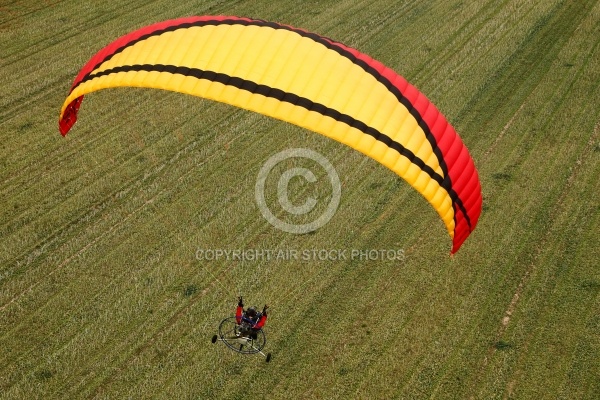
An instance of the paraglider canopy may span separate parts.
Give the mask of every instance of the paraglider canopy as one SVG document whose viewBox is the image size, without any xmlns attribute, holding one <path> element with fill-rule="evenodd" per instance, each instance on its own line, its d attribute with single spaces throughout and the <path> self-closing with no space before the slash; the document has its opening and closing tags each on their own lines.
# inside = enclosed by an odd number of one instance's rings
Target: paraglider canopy
<svg viewBox="0 0 600 400">
<path fill-rule="evenodd" d="M 476 169 L 467 149 L 451 125 L 429 100 L 397 73 L 359 51 L 319 35 L 285 25 L 260 20 L 223 16 L 204 16 L 176 19 L 148 26 L 121 37 L 95 54 L 77 75 L 60 113 L 59 128 L 64 136 L 74 124 L 84 95 L 100 89 L 123 86 L 156 88 L 175 91 L 223 102 L 289 122 L 319 133 L 345 144 L 376 160 L 403 178 L 428 200 L 440 216 L 453 240 L 452 253 L 456 252 L 475 227 L 481 212 L 481 188 Z"/>
</svg>

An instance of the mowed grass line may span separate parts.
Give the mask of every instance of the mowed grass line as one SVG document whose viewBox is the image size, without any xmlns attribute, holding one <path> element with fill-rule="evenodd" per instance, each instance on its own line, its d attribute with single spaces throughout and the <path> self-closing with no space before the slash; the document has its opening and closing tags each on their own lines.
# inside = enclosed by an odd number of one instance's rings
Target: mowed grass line
<svg viewBox="0 0 600 400">
<path fill-rule="evenodd" d="M 131 2 L 130 12 L 118 12 L 107 3 L 83 15 L 106 12 L 93 32 L 83 33 L 76 21 L 62 20 L 75 53 L 74 65 L 43 47 L 53 41 L 35 32 L 19 51 L 31 51 L 28 61 L 47 58 L 52 77 L 36 96 L 15 101 L 16 86 L 4 88 L 12 117 L 0 121 L 8 141 L 3 142 L 0 229 L 2 303 L 0 397 L 15 398 L 147 397 L 232 398 L 244 396 L 251 385 L 256 396 L 313 398 L 536 397 L 557 393 L 565 397 L 594 398 L 599 388 L 593 381 L 600 367 L 592 354 L 598 353 L 598 277 L 594 270 L 598 211 L 594 195 L 598 190 L 598 75 L 598 5 L 590 2 L 573 13 L 568 2 L 409 2 L 398 5 L 388 1 L 326 4 L 248 2 L 169 6 L 159 0 L 151 3 Z M 56 107 L 64 98 L 63 75 L 67 86 L 79 65 L 100 46 L 88 36 L 111 39 L 136 27 L 170 17 L 208 12 L 254 16 L 304 27 L 351 44 L 393 66 L 424 90 L 454 122 L 478 161 L 486 202 L 481 224 L 453 261 L 447 257 L 449 239 L 436 215 L 421 198 L 382 167 L 344 147 L 294 127 L 222 105 L 165 93 L 124 89 L 88 96 L 76 129 L 67 140 L 56 136 Z M 334 164 L 344 184 L 342 203 L 333 220 L 313 235 L 296 236 L 279 233 L 261 218 L 253 199 L 253 186 L 261 163 L 277 151 L 290 147 L 309 147 L 323 153 Z M 404 263 L 326 262 L 200 262 L 194 258 L 198 246 L 233 248 L 403 248 L 407 255 Z M 274 363 L 267 365 L 260 358 L 240 357 L 209 341 L 221 318 L 233 312 L 238 291 L 252 303 L 270 302 L 273 308 L 267 330 Z M 41 8 L 28 16 L 50 19 L 70 14 L 60 3 L 55 11 Z M 518 289 L 521 293 L 506 328 L 501 323 Z M 26 70 L 12 51 L 13 71 Z M 29 118 L 30 104 L 39 104 L 38 113 Z M 35 69 L 29 69 L 29 82 L 36 81 Z M 422 32 L 439 32 L 432 40 Z"/>
</svg>

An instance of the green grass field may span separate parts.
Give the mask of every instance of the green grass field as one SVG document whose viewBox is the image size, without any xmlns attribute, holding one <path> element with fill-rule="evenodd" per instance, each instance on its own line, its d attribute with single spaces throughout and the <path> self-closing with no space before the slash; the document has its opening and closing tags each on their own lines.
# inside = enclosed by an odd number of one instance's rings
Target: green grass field
<svg viewBox="0 0 600 400">
<path fill-rule="evenodd" d="M 600 4 L 597 0 L 361 1 L 77 1 L 7 0 L 0 2 L 0 399 L 148 398 L 207 399 L 267 398 L 306 399 L 310 398 L 599 399 L 600 393 Z M 477 228 L 453 259 L 448 255 L 452 243 L 436 213 L 422 197 L 382 165 L 345 146 L 294 126 L 226 105 L 175 93 L 140 89 L 113 89 L 87 95 L 73 131 L 64 139 L 57 130 L 58 112 L 79 69 L 97 50 L 123 34 L 152 23 L 178 17 L 203 14 L 248 16 L 301 27 L 359 49 L 400 73 L 430 98 L 459 132 L 477 164 L 483 189 L 484 209 Z M 292 235 L 273 228 L 261 215 L 253 194 L 257 175 L 266 160 L 279 151 L 299 146 L 319 151 L 333 164 L 342 182 L 341 204 L 330 222 L 312 234 Z M 261 356 L 242 356 L 210 341 L 221 319 L 232 314 L 240 293 L 249 305 L 271 305 L 266 331 L 273 360 L 267 364 Z M 197 253 L 209 249 L 252 250 L 401 249 L 403 260 L 198 260 Z"/>
</svg>

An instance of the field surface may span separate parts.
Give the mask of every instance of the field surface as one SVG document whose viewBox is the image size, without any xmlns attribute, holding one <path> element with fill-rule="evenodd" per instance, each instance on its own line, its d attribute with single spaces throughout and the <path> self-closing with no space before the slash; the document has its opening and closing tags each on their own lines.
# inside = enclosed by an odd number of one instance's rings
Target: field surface
<svg viewBox="0 0 600 400">
<path fill-rule="evenodd" d="M 599 399 L 600 391 L 600 2 L 595 0 L 365 1 L 77 1 L 1 0 L 0 6 L 0 399 L 153 398 L 201 399 L 274 398 L 308 398 Z M 454 257 L 449 256 L 451 241 L 437 214 L 421 196 L 386 168 L 350 148 L 299 127 L 219 103 L 166 91 L 120 88 L 87 95 L 77 123 L 65 139 L 58 132 L 58 112 L 79 69 L 96 51 L 120 36 L 151 23 L 179 17 L 204 14 L 248 16 L 304 28 L 361 50 L 403 75 L 437 105 L 460 134 L 475 160 L 483 187 L 484 209 L 477 228 Z M 257 175 L 269 156 L 290 148 L 311 148 L 328 158 L 342 182 L 341 202 L 331 221 L 313 233 L 298 235 L 278 231 L 264 219 L 254 198 Z M 251 305 L 270 304 L 266 349 L 274 356 L 269 364 L 260 356 L 242 356 L 209 341 L 222 319 L 234 313 L 239 294 Z M 259 254 L 254 260 L 206 259 L 218 249 Z M 295 182 L 294 202 L 328 187 Z M 395 251 L 396 257 L 351 258 L 351 250 Z M 280 250 L 288 254 L 308 252 L 309 257 L 265 258 L 265 252 Z"/>
</svg>

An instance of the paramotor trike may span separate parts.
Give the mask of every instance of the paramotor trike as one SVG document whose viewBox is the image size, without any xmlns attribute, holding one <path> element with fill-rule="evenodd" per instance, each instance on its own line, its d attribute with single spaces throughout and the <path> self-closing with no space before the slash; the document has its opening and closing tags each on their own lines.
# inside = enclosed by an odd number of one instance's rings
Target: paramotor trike
<svg viewBox="0 0 600 400">
<path fill-rule="evenodd" d="M 254 354 L 259 353 L 264 357 L 268 363 L 271 359 L 271 353 L 266 354 L 262 351 L 266 344 L 266 335 L 262 329 L 252 329 L 253 322 L 244 316 L 241 317 L 239 325 L 236 316 L 225 318 L 220 324 L 218 330 L 219 334 L 212 337 L 212 343 L 216 343 L 218 340 L 223 342 L 228 347 L 234 351 L 243 354 Z"/>
</svg>

